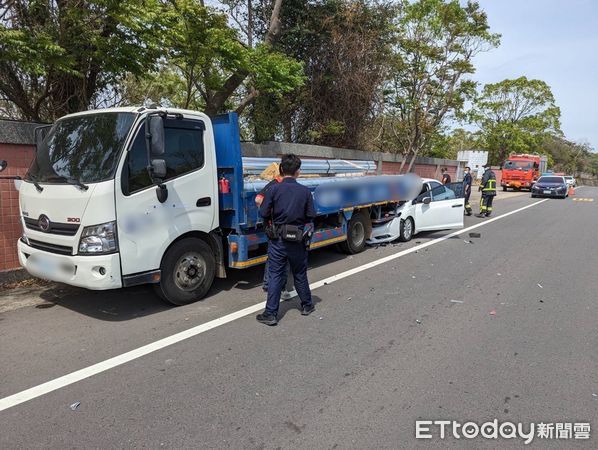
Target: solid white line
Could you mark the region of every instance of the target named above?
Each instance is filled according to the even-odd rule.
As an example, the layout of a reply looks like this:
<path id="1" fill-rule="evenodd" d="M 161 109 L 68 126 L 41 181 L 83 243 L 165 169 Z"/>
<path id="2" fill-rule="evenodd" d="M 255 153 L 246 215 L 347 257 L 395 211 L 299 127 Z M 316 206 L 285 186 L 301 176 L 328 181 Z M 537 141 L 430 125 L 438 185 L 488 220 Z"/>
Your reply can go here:
<path id="1" fill-rule="evenodd" d="M 90 377 L 114 368 L 151 353 L 180 342 L 236 320 L 258 311 L 264 307 L 265 302 L 261 302 L 251 306 L 170 336 L 79 370 L 41 384 L 4 398 L 0 399 L 0 411 L 2 411 Z M 316 282 L 310 285 L 312 290 L 385 263 L 430 246 L 437 244 L 453 237 L 496 221 L 535 206 L 548 200 L 544 199 L 518 209 L 509 212 L 491 219 L 487 219 L 477 224 L 388 256 Z"/>

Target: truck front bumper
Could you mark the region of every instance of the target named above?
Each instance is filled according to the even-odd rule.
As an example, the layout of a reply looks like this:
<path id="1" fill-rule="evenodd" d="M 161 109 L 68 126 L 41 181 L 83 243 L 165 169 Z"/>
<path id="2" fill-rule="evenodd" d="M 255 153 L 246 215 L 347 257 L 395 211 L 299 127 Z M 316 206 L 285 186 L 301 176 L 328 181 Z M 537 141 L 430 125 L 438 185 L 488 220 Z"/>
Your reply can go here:
<path id="1" fill-rule="evenodd" d="M 518 188 L 516 189 L 523 188 L 530 188 L 532 185 L 532 183 L 525 181 L 512 181 L 504 182 L 505 181 L 501 182 L 501 186 L 505 187 Z"/>
<path id="2" fill-rule="evenodd" d="M 93 256 L 75 256 L 55 254 L 34 248 L 19 239 L 18 244 L 18 253 L 20 264 L 33 276 L 93 290 L 103 290 L 120 288 L 122 284 L 119 255 L 118 253 Z"/>

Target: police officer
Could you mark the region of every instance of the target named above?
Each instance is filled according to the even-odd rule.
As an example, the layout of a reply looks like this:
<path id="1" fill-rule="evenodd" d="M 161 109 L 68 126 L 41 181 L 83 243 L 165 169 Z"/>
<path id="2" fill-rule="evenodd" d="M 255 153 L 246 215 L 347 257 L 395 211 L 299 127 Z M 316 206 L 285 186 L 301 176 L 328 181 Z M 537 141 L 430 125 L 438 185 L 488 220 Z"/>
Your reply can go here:
<path id="1" fill-rule="evenodd" d="M 256 195 L 255 200 L 256 205 L 259 209 L 262 203 L 266 193 L 270 188 L 276 184 L 281 182 L 283 178 L 279 173 Z M 290 292 L 293 288 L 291 272 L 289 263 L 287 263 L 287 271 L 288 275 L 287 279 L 287 283 L 281 295 L 281 298 L 286 300 L 291 298 Z M 262 288 L 266 293 L 268 289 L 269 278 L 268 265 L 268 259 L 265 264 Z M 271 219 L 266 219 L 267 222 Z M 276 169 L 279 171 L 279 168 Z"/>
<path id="2" fill-rule="evenodd" d="M 475 216 L 480 217 L 487 217 L 491 215 L 492 209 L 492 204 L 494 196 L 496 196 L 496 177 L 495 173 L 491 169 L 490 164 L 486 164 L 484 167 L 485 171 L 482 177 L 479 189 L 482 193 L 480 201 L 480 213 Z"/>
<path id="3" fill-rule="evenodd" d="M 443 168 L 442 171 L 442 184 L 445 185 L 451 183 L 451 178 L 448 172 L 447 168 Z"/>
<path id="4" fill-rule="evenodd" d="M 472 215 L 472 209 L 469 201 L 471 193 L 472 183 L 471 169 L 467 166 L 465 169 L 463 180 L 463 190 L 465 202 L 465 213 L 468 217 Z"/>
<path id="5" fill-rule="evenodd" d="M 271 218 L 272 226 L 267 233 L 269 237 L 268 256 L 268 262 L 269 280 L 266 307 L 264 312 L 257 315 L 256 319 L 260 322 L 269 325 L 276 325 L 281 293 L 286 281 L 286 266 L 289 261 L 294 280 L 295 287 L 301 302 L 301 315 L 309 315 L 315 310 L 307 277 L 307 261 L 308 229 L 307 225 L 311 223 L 316 215 L 310 190 L 297 182 L 301 161 L 296 155 L 288 154 L 281 157 L 280 172 L 283 178 L 281 182 L 273 185 L 266 193 L 260 208 L 260 215 L 265 218 Z"/>

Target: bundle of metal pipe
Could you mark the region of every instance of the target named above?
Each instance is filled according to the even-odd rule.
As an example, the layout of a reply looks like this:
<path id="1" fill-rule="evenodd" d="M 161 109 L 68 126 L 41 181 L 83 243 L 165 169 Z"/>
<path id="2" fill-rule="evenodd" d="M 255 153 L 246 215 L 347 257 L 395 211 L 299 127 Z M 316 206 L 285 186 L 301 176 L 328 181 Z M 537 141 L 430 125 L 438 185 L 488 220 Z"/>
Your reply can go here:
<path id="1" fill-rule="evenodd" d="M 367 173 L 376 171 L 376 163 L 373 161 L 350 161 L 337 159 L 329 160 L 307 159 L 302 159 L 301 171 L 303 174 L 316 175 L 324 175 L 333 176 L 343 174 Z M 242 157 L 244 175 L 259 175 L 271 164 L 275 162 L 279 162 L 280 158 L 270 158 Z"/>

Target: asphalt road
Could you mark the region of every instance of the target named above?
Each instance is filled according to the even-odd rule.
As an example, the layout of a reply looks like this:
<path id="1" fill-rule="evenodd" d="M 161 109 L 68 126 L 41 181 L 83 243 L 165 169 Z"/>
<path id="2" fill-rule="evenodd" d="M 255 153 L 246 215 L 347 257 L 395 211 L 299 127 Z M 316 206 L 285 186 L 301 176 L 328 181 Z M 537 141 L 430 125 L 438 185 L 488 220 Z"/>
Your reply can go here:
<path id="1" fill-rule="evenodd" d="M 0 412 L 0 448 L 160 448 L 301 449 L 488 448 L 523 447 L 522 439 L 439 439 L 437 429 L 432 440 L 415 439 L 415 420 L 489 421 L 524 423 L 588 422 L 593 427 L 590 440 L 541 440 L 536 437 L 530 446 L 540 448 L 598 448 L 598 291 L 596 233 L 598 219 L 598 188 L 584 187 L 575 196 L 597 199 L 593 202 L 530 199 L 528 194 L 500 196 L 495 205 L 495 216 L 533 204 L 538 204 L 472 230 L 482 236 L 469 238 L 469 231 L 435 242 L 451 232 L 423 233 L 407 244 L 382 247 L 349 257 L 324 249 L 311 254 L 309 276 L 312 283 L 411 248 L 420 249 L 314 289 L 317 311 L 309 317 L 300 316 L 296 300 L 283 303 L 281 323 L 275 328 L 256 323 L 253 313 Z M 173 309 L 160 302 L 147 287 L 105 292 L 92 292 L 60 286 L 1 293 L 0 303 L 0 399 L 258 303 L 264 298 L 259 287 L 261 268 L 235 272 L 227 281 L 217 283 L 205 301 Z M 466 228 L 488 220 L 467 217 Z M 74 411 L 69 406 L 81 402 Z"/>

